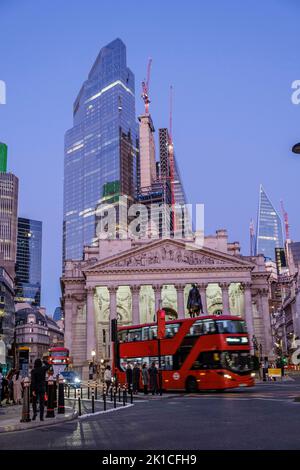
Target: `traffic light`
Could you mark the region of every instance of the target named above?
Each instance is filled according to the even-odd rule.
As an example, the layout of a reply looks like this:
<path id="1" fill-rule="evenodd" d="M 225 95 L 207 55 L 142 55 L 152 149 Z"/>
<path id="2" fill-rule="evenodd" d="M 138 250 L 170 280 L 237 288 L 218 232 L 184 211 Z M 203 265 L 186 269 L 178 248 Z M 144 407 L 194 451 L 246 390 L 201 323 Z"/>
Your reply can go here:
<path id="1" fill-rule="evenodd" d="M 111 322 L 111 340 L 112 342 L 116 342 L 118 341 L 117 328 L 117 319 L 112 319 Z"/>

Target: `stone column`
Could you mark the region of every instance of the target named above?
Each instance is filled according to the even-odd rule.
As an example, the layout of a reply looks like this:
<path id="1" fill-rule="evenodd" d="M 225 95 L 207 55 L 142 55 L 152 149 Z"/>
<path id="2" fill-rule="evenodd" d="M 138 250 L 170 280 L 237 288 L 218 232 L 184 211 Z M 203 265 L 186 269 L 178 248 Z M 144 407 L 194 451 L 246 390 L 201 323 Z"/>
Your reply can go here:
<path id="1" fill-rule="evenodd" d="M 183 284 L 176 284 L 175 286 L 177 293 L 177 308 L 178 318 L 180 319 L 184 319 L 185 317 L 185 310 L 184 291 L 185 285 Z"/>
<path id="2" fill-rule="evenodd" d="M 155 295 L 155 316 L 156 318 L 156 314 L 160 307 L 161 297 L 161 293 L 162 285 L 153 285 L 153 287 Z"/>
<path id="3" fill-rule="evenodd" d="M 265 347 L 265 349 L 263 352 L 264 355 L 269 357 L 269 359 L 273 356 L 272 345 L 271 321 L 270 308 L 269 310 L 268 288 L 264 288 L 260 290 L 260 296 L 262 312 L 262 316 L 264 325 Z"/>
<path id="4" fill-rule="evenodd" d="M 249 282 L 245 282 L 247 283 L 242 283 L 242 287 L 244 291 L 244 303 L 245 319 L 249 338 L 249 342 L 251 354 L 255 354 L 254 353 L 253 341 L 252 341 L 254 333 L 254 328 L 253 315 L 252 304 L 251 283 Z"/>
<path id="5" fill-rule="evenodd" d="M 109 293 L 110 297 L 110 315 L 109 320 L 116 319 L 117 319 L 117 300 L 116 296 L 118 287 L 116 286 L 108 286 Z"/>
<path id="6" fill-rule="evenodd" d="M 72 294 L 67 294 L 65 295 L 64 304 L 64 341 L 65 347 L 69 349 L 70 351 L 70 356 L 72 356 L 72 332 L 73 312 Z"/>
<path id="7" fill-rule="evenodd" d="M 132 322 L 135 326 L 135 324 L 140 324 L 140 320 L 139 303 L 140 285 L 134 285 L 130 286 L 132 298 Z"/>
<path id="8" fill-rule="evenodd" d="M 94 301 L 95 288 L 90 286 L 86 288 L 87 294 L 87 301 L 86 308 L 87 306 L 86 323 L 86 357 L 89 362 L 92 358 L 91 353 L 93 350 L 96 351 L 96 324 L 95 320 Z"/>
<path id="9" fill-rule="evenodd" d="M 230 283 L 222 282 L 224 283 L 219 283 L 220 286 L 222 290 L 222 308 L 223 314 L 230 315 L 231 311 L 230 313 L 229 297 L 229 293 L 228 291 Z"/>
<path id="10" fill-rule="evenodd" d="M 200 292 L 203 309 L 203 313 L 206 315 L 208 314 L 207 309 L 207 304 L 206 291 L 208 284 L 209 283 L 200 283 L 199 286 L 199 290 Z"/>

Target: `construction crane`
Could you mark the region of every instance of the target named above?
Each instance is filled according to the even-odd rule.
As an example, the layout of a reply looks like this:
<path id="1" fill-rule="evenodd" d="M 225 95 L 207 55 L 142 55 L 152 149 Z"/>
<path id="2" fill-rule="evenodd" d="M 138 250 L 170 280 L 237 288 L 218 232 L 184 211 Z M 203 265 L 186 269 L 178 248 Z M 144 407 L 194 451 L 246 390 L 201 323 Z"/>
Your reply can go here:
<path id="1" fill-rule="evenodd" d="M 289 232 L 289 223 L 288 214 L 285 209 L 284 207 L 283 200 L 280 201 L 281 205 L 281 208 L 283 216 L 284 221 L 285 231 L 286 240 L 288 240 L 290 239 Z"/>
<path id="2" fill-rule="evenodd" d="M 253 219 L 251 219 L 250 222 L 250 228 L 249 226 L 250 232 L 250 256 L 254 256 L 255 252 L 255 241 L 254 224 Z"/>
<path id="3" fill-rule="evenodd" d="M 174 181 L 175 175 L 174 166 L 174 149 L 172 133 L 173 115 L 173 88 L 171 84 L 170 89 L 170 105 L 169 128 L 169 146 L 168 146 L 170 166 L 170 175 L 171 197 L 172 216 L 173 228 L 174 233 L 176 229 L 175 224 L 175 196 Z"/>
<path id="4" fill-rule="evenodd" d="M 142 83 L 142 92 L 141 96 L 144 102 L 145 106 L 145 114 L 149 114 L 149 107 L 150 101 L 149 96 L 149 92 L 150 76 L 151 72 L 152 58 L 149 58 L 147 69 L 147 79 L 145 79 Z"/>

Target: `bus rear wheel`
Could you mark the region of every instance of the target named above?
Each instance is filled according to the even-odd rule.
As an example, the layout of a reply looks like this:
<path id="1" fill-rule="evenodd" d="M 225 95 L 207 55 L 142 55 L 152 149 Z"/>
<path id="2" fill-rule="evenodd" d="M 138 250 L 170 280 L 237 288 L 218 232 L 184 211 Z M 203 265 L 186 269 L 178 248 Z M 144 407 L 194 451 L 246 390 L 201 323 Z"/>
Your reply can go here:
<path id="1" fill-rule="evenodd" d="M 186 391 L 189 393 L 194 393 L 198 391 L 198 388 L 196 380 L 194 377 L 188 377 L 187 381 L 186 382 Z"/>

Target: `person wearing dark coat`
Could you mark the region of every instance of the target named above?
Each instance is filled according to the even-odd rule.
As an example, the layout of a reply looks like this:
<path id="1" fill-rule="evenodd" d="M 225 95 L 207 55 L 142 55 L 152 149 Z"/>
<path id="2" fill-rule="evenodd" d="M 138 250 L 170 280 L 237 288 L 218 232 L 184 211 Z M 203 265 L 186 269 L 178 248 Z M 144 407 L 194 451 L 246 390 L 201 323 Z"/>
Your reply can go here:
<path id="1" fill-rule="evenodd" d="M 45 360 L 43 364 L 40 358 L 35 360 L 33 369 L 31 372 L 31 387 L 33 399 L 32 401 L 33 411 L 33 420 L 35 420 L 37 415 L 37 401 L 39 401 L 40 419 L 42 422 L 44 418 L 44 400 L 46 389 L 46 373 L 50 366 Z"/>
<path id="2" fill-rule="evenodd" d="M 150 389 L 152 393 L 152 395 L 157 394 L 159 393 L 158 388 L 158 370 L 156 366 L 154 361 L 149 369 L 150 385 Z"/>
<path id="3" fill-rule="evenodd" d="M 203 313 L 203 309 L 201 297 L 199 290 L 195 284 L 192 284 L 192 287 L 189 293 L 187 304 L 187 308 L 190 314 L 191 318 L 198 316 L 200 312 Z"/>
<path id="4" fill-rule="evenodd" d="M 148 393 L 149 378 L 149 374 L 146 363 L 144 363 L 142 367 L 142 380 L 144 388 L 144 394 L 147 395 Z"/>
<path id="5" fill-rule="evenodd" d="M 133 382 L 133 371 L 131 366 L 129 362 L 127 365 L 126 372 L 126 379 L 128 390 L 128 391 L 131 390 Z"/>
<path id="6" fill-rule="evenodd" d="M 140 379 L 141 373 L 140 366 L 137 364 L 136 363 L 133 369 L 133 393 L 136 394 L 138 393 L 139 389 Z"/>

